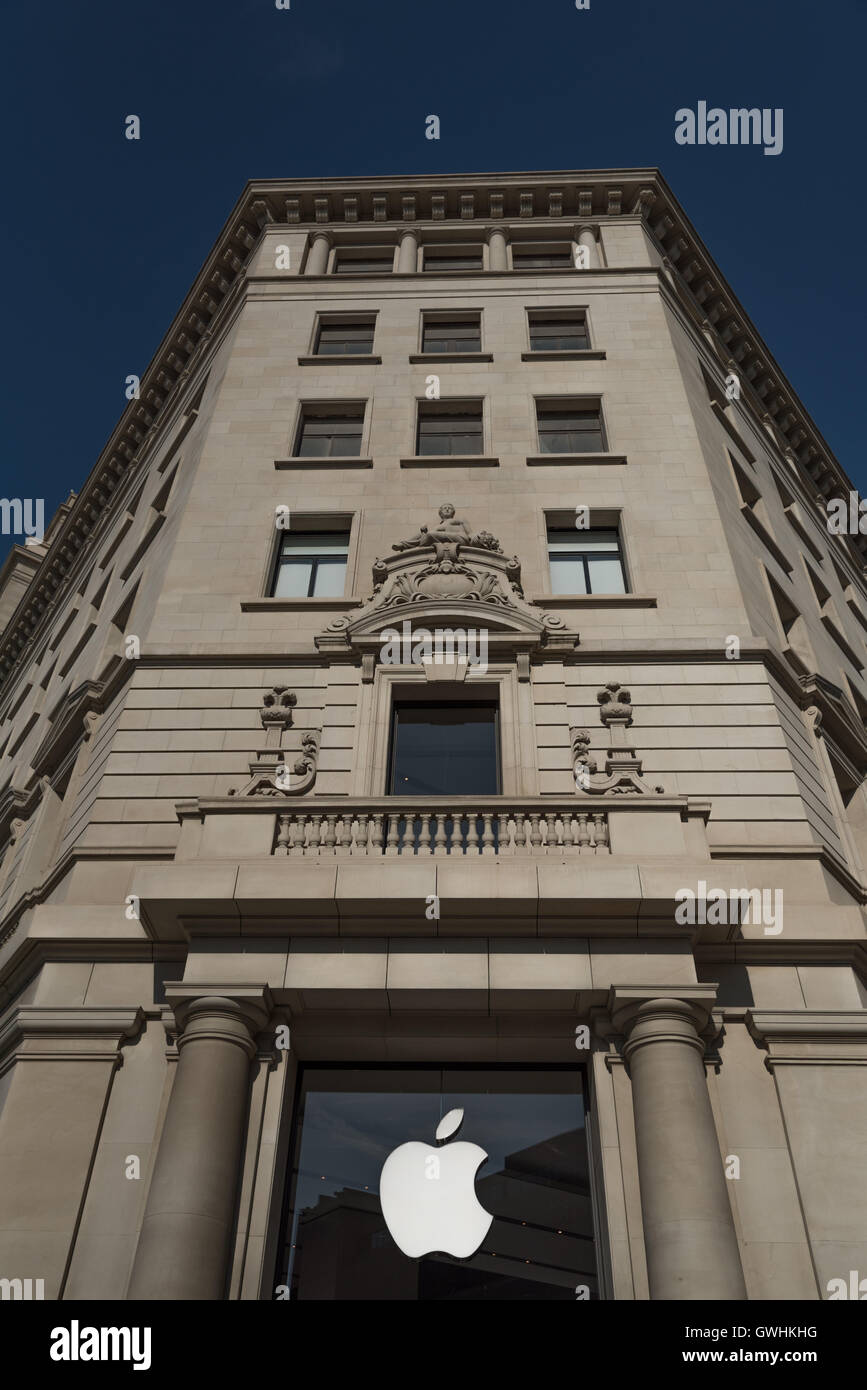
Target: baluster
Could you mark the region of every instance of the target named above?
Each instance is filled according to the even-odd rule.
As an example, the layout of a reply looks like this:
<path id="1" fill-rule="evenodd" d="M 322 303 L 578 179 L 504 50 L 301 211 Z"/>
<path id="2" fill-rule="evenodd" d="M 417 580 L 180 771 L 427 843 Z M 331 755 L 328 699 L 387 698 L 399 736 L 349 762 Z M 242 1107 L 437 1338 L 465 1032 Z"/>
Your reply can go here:
<path id="1" fill-rule="evenodd" d="M 597 849 L 610 850 L 607 814 L 603 812 L 598 812 L 593 815 Z"/>
<path id="2" fill-rule="evenodd" d="M 303 858 L 307 825 L 307 818 L 306 813 L 297 813 L 292 816 L 290 856 Z"/>
<path id="3" fill-rule="evenodd" d="M 510 816 L 508 812 L 502 812 L 498 814 L 498 840 L 497 853 L 500 855 L 509 855 L 513 853 L 510 841 L 510 830 L 509 826 Z"/>
<path id="4" fill-rule="evenodd" d="M 465 854 L 476 858 L 479 854 L 479 843 L 477 825 L 477 813 L 469 811 L 467 816 L 468 824 Z"/>
<path id="5" fill-rule="evenodd" d="M 353 818 L 351 814 L 343 814 L 340 818 L 340 830 L 338 834 L 338 845 L 336 853 L 341 856 L 347 856 L 351 853 Z"/>
<path id="6" fill-rule="evenodd" d="M 482 813 L 483 822 L 482 841 L 482 856 L 491 856 L 496 853 L 495 838 L 492 825 L 493 817 L 493 812 L 486 811 Z"/>
<path id="7" fill-rule="evenodd" d="M 526 845 L 525 816 L 523 812 L 517 811 L 515 814 L 515 847 L 517 853 L 524 853 Z"/>
<path id="8" fill-rule="evenodd" d="M 567 808 L 562 813 L 562 845 L 563 851 L 567 853 L 573 850 L 574 844 L 572 828 L 572 812 L 571 808 Z"/>
<path id="9" fill-rule="evenodd" d="M 578 843 L 579 851 L 589 845 L 590 837 L 588 827 L 588 812 L 577 811 L 578 829 Z"/>
<path id="10" fill-rule="evenodd" d="M 408 813 L 405 818 L 403 837 L 399 852 L 402 855 L 410 855 L 414 854 L 415 842 L 415 825 L 416 813 Z"/>
<path id="11" fill-rule="evenodd" d="M 279 856 L 286 856 L 288 852 L 289 835 L 291 819 L 289 815 L 280 815 L 278 818 L 278 834 L 273 854 Z"/>
<path id="12" fill-rule="evenodd" d="M 334 854 L 334 849 L 337 837 L 336 832 L 336 825 L 338 816 L 336 812 L 331 812 L 326 814 L 325 818 L 324 835 L 324 843 L 325 853 L 330 856 Z"/>
<path id="13" fill-rule="evenodd" d="M 385 852 L 386 856 L 394 856 L 398 854 L 398 829 L 399 815 L 396 813 L 388 813 L 388 825 L 386 847 Z"/>
<path id="14" fill-rule="evenodd" d="M 431 814 L 422 812 L 420 817 L 421 821 L 417 851 L 417 856 L 429 857 L 431 854 L 430 824 Z"/>
<path id="15" fill-rule="evenodd" d="M 448 852 L 447 848 L 445 824 L 446 817 L 445 813 L 437 812 L 434 843 L 434 856 L 446 855 Z"/>
<path id="16" fill-rule="evenodd" d="M 367 848 L 369 817 L 368 813 L 359 813 L 354 839 L 354 843 L 351 849 L 351 853 L 359 854 L 363 855 L 367 853 Z"/>
<path id="17" fill-rule="evenodd" d="M 540 825 L 541 813 L 534 811 L 529 812 L 530 826 L 530 844 L 532 853 L 539 853 L 542 842 L 542 837 Z"/>
<path id="18" fill-rule="evenodd" d="M 374 813 L 372 817 L 372 826 L 371 849 L 371 854 L 381 854 L 383 851 L 383 813 Z"/>
<path id="19" fill-rule="evenodd" d="M 322 813 L 312 813 L 310 819 L 310 831 L 306 853 L 310 857 L 318 857 L 320 853 L 320 837 L 321 823 L 323 819 Z"/>

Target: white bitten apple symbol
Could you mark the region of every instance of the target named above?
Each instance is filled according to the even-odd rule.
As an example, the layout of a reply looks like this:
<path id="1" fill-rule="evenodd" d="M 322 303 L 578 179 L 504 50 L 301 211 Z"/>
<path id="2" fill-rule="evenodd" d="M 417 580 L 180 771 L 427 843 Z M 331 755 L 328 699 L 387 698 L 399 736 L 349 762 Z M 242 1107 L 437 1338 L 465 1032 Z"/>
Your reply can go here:
<path id="1" fill-rule="evenodd" d="M 470 1258 L 480 1248 L 494 1217 L 481 1206 L 475 1194 L 475 1174 L 489 1155 L 477 1145 L 466 1142 L 444 1145 L 459 1129 L 464 1117 L 463 1109 L 452 1109 L 440 1121 L 435 1136 L 440 1148 L 413 1141 L 400 1145 L 386 1158 L 380 1177 L 380 1200 L 385 1221 L 395 1242 L 404 1254 L 414 1259 L 439 1251 L 460 1259 Z"/>

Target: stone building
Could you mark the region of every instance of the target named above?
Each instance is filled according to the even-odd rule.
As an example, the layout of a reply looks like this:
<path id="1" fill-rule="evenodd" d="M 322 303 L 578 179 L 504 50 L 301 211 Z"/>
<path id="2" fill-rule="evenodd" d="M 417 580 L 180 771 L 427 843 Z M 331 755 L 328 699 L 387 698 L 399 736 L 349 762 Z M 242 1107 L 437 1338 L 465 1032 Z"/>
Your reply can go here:
<path id="1" fill-rule="evenodd" d="M 657 170 L 642 170 L 256 182 L 247 187 L 85 485 L 61 509 L 41 542 L 12 549 L 0 581 L 0 1278 L 39 1280 L 51 1299 L 820 1299 L 867 1270 L 865 924 L 867 889 L 865 536 L 830 531 L 827 505 L 853 488 Z M 458 1257 L 473 1190 L 401 1177 L 403 1210 L 384 1215 L 378 1181 L 385 1158 L 405 1141 L 428 1142 L 433 1171 L 471 1156 L 464 1139 L 486 1150 L 475 1193 L 493 1219 L 477 1252 Z M 434 1147 L 434 1131 L 447 1111 L 464 1110 L 462 1137 Z"/>

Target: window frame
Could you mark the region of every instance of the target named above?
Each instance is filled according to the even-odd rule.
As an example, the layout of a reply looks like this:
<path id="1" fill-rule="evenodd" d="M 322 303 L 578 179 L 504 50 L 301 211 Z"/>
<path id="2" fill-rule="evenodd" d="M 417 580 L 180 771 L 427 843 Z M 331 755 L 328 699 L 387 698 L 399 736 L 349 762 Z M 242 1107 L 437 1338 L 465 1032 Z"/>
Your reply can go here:
<path id="1" fill-rule="evenodd" d="M 571 396 L 535 396 L 533 400 L 538 457 L 564 457 L 611 453 L 612 448 L 606 423 L 602 395 Z M 571 410 L 577 415 L 588 414 L 594 410 L 598 418 L 599 447 L 583 450 L 571 448 L 555 451 L 542 448 L 541 416 L 549 411 L 553 412 L 554 407 L 560 407 L 563 414 Z M 561 430 L 555 433 L 568 433 Z"/>
<path id="2" fill-rule="evenodd" d="M 551 597 L 560 598 L 567 594 L 576 597 L 624 597 L 634 592 L 631 583 L 622 524 L 620 517 L 594 518 L 591 512 L 590 526 L 585 528 L 572 528 L 567 523 L 567 514 L 555 513 L 546 513 L 544 518 L 545 530 L 545 546 L 547 561 L 547 574 Z M 554 588 L 551 564 L 552 554 L 550 546 L 552 532 L 576 536 L 576 554 L 561 552 L 558 558 L 581 561 L 584 573 L 585 588 L 584 593 L 574 590 L 558 592 Z M 618 559 L 623 586 L 622 590 L 593 590 L 590 586 L 590 569 L 589 562 L 591 558 Z M 581 552 L 580 537 L 603 531 L 613 532 L 616 539 L 616 552 Z"/>
<path id="3" fill-rule="evenodd" d="M 430 401 L 425 398 L 416 398 L 414 442 L 414 458 L 438 457 L 473 458 L 485 456 L 486 431 L 485 410 L 485 402 L 483 397 L 448 397 Z M 421 453 L 420 449 L 422 420 L 426 418 L 433 419 L 461 413 L 461 406 L 478 406 L 479 448 L 475 451 L 468 449 Z M 471 418 L 476 419 L 475 413 Z"/>
<path id="4" fill-rule="evenodd" d="M 346 535 L 347 545 L 343 596 L 328 596 L 334 604 L 344 601 L 353 593 L 358 544 L 358 530 L 359 514 L 343 510 L 331 513 L 325 512 L 297 512 L 292 509 L 291 514 L 291 524 L 287 532 L 272 526 L 273 534 L 266 558 L 260 589 L 261 597 L 285 603 L 306 603 L 310 598 L 275 595 L 274 590 L 279 572 L 284 538 L 287 534 L 304 533 L 314 535 L 340 533 Z M 347 583 L 352 575 L 353 583 Z"/>
<path id="5" fill-rule="evenodd" d="M 307 461 L 317 459 L 350 458 L 354 459 L 364 457 L 364 448 L 367 419 L 367 401 L 319 399 L 321 400 L 303 400 L 299 402 L 290 457 Z M 342 412 L 347 412 L 352 419 L 356 418 L 354 412 L 359 412 L 357 417 L 359 426 L 357 453 L 337 453 L 313 454 L 300 452 L 308 419 L 326 419 L 339 417 Z"/>
<path id="6" fill-rule="evenodd" d="M 375 340 L 377 324 L 377 313 L 364 311 L 357 314 L 321 313 L 317 314 L 314 322 L 310 356 L 325 360 L 338 356 L 362 356 L 374 358 L 375 352 Z M 322 353 L 320 349 L 323 329 L 327 331 L 355 325 L 370 329 L 370 342 L 369 351 L 345 350 L 341 353 Z"/>

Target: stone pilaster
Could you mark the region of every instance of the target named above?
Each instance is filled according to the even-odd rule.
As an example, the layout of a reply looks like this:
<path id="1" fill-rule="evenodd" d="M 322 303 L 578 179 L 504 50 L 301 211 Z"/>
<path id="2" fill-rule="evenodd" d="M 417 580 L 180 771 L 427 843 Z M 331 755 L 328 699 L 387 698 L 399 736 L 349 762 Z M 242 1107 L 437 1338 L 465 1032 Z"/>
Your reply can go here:
<path id="1" fill-rule="evenodd" d="M 128 1294 L 131 1300 L 218 1300 L 224 1297 L 239 1175 L 255 1035 L 264 1027 L 272 1008 L 268 986 L 254 985 L 211 986 L 167 985 L 166 994 L 179 1028 L 177 1070 L 158 1150 Z"/>

